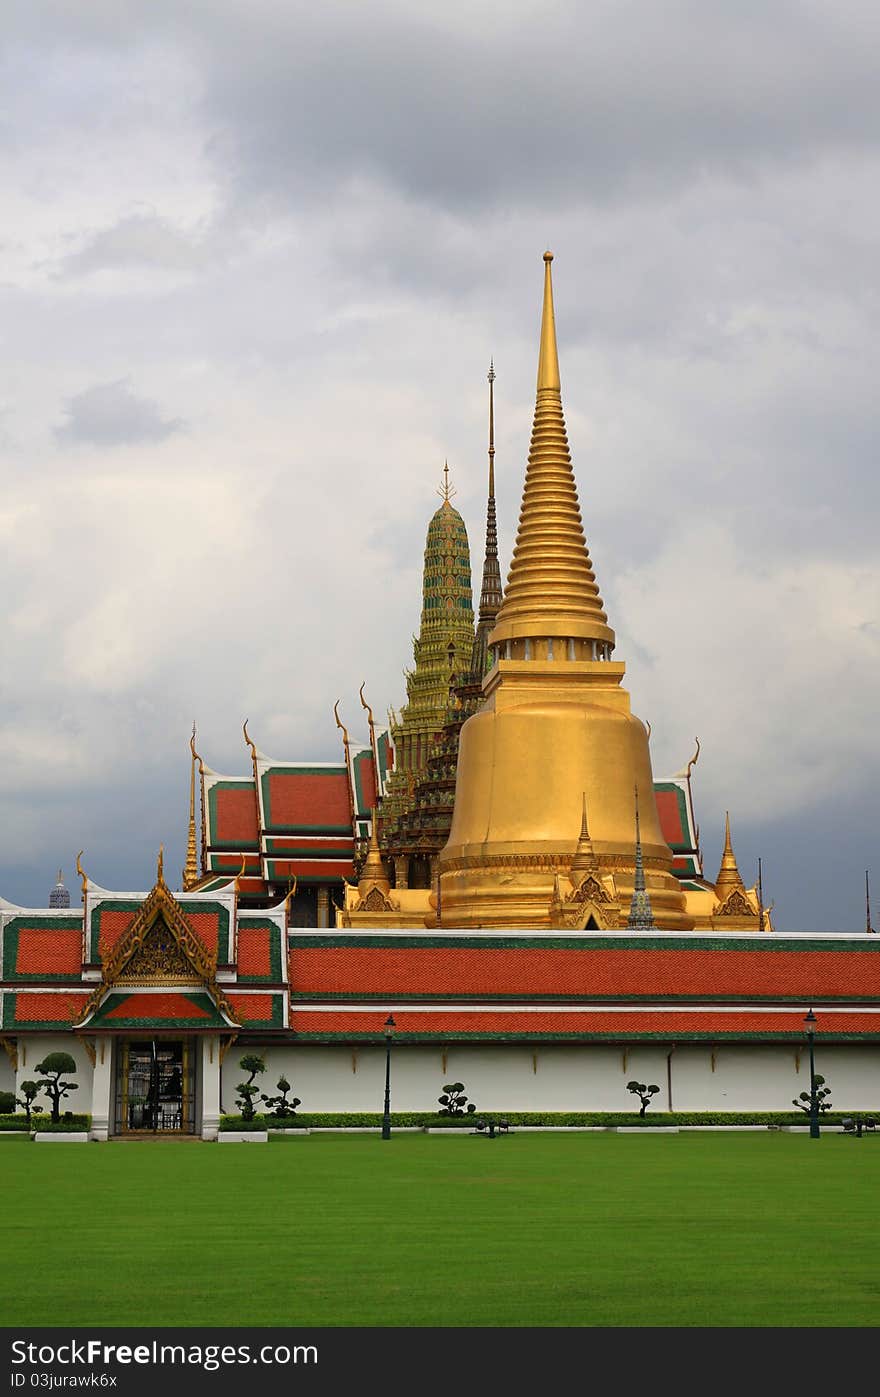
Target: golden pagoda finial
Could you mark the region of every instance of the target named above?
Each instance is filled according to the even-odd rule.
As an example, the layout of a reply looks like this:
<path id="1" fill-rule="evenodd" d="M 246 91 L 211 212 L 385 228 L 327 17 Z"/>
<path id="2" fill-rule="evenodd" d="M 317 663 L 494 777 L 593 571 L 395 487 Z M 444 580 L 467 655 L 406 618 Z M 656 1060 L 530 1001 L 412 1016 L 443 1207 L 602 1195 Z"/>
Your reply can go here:
<path id="1" fill-rule="evenodd" d="M 438 487 L 437 492 L 446 504 L 458 492 L 450 485 L 449 478 L 449 473 L 448 460 L 446 460 L 444 466 L 444 481 L 442 485 Z"/>
<path id="2" fill-rule="evenodd" d="M 615 632 L 609 627 L 586 544 L 561 403 L 549 252 L 545 257 L 544 304 L 541 331 L 536 406 L 516 542 L 503 601 L 488 643 L 497 650 L 498 645 L 511 641 L 511 659 L 529 659 L 533 639 L 549 651 L 548 638 L 558 641 L 549 657 L 561 662 L 609 660 L 615 644 Z"/>
<path id="3" fill-rule="evenodd" d="M 377 811 L 374 806 L 372 812 L 370 837 L 368 851 L 358 881 L 358 889 L 361 899 L 365 898 L 368 892 L 377 887 L 387 896 L 390 891 L 390 882 L 387 875 L 378 842 L 378 830 Z"/>
<path id="4" fill-rule="evenodd" d="M 164 878 L 164 845 L 160 845 L 157 858 L 157 885 L 163 886 L 165 881 Z"/>
<path id="5" fill-rule="evenodd" d="M 574 888 L 579 887 L 585 876 L 596 868 L 597 860 L 588 828 L 587 815 L 586 792 L 582 794 L 582 817 L 580 834 L 570 869 L 569 878 Z"/>
<path id="6" fill-rule="evenodd" d="M 199 881 L 199 875 L 195 815 L 195 791 L 196 755 L 194 746 L 196 731 L 196 725 L 194 720 L 190 739 L 191 759 L 189 814 L 186 864 L 182 876 L 182 886 L 185 891 L 190 890 Z"/>
<path id="7" fill-rule="evenodd" d="M 745 890 L 738 868 L 732 845 L 730 830 L 729 812 L 725 814 L 725 842 L 718 876 L 715 882 L 716 894 L 722 902 L 734 888 Z"/>
<path id="8" fill-rule="evenodd" d="M 545 267 L 543 308 L 537 381 L 537 391 L 560 391 L 560 381 L 551 271 L 553 252 L 547 251 L 543 256 Z"/>

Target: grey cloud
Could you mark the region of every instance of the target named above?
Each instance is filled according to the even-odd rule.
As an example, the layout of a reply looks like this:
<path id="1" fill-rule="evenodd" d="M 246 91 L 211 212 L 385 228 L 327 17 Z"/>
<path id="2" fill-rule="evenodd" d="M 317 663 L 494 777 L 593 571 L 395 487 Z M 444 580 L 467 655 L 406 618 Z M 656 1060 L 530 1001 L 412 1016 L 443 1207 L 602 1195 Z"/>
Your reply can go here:
<path id="1" fill-rule="evenodd" d="M 55 430 L 56 439 L 63 444 L 89 444 L 104 447 L 129 444 L 161 442 L 185 426 L 180 418 L 164 419 L 157 404 L 134 394 L 126 379 L 97 384 L 70 399 L 66 407 L 67 421 Z"/>
<path id="2" fill-rule="evenodd" d="M 197 242 L 154 213 L 136 213 L 122 218 L 115 224 L 89 235 L 78 250 L 62 257 L 56 275 L 62 278 L 73 278 L 104 270 L 128 268 L 149 267 L 171 270 L 188 270 L 198 268 L 203 254 Z"/>

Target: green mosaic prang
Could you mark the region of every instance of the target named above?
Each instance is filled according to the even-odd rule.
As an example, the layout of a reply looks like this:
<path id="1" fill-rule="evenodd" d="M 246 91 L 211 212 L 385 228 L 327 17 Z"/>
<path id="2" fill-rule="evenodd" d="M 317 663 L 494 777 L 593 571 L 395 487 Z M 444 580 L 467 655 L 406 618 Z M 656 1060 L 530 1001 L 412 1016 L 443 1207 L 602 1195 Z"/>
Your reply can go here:
<path id="1" fill-rule="evenodd" d="M 76 930 L 82 937 L 83 919 L 80 915 L 67 917 L 44 917 L 38 916 L 14 917 L 3 927 L 3 955 L 2 978 L 7 981 L 31 984 L 46 983 L 79 983 L 81 979 L 81 968 L 74 972 L 55 973 L 37 972 L 33 973 L 19 972 L 16 968 L 20 931 L 33 929 L 40 930 Z"/>

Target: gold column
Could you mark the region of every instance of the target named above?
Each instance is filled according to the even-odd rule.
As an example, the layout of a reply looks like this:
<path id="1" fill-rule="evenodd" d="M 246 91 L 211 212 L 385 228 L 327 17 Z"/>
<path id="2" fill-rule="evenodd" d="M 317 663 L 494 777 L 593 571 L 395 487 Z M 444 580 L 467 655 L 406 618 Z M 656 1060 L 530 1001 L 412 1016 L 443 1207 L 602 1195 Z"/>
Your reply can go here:
<path id="1" fill-rule="evenodd" d="M 320 929 L 329 927 L 329 888 L 325 885 L 320 885 L 317 890 L 317 925 Z"/>

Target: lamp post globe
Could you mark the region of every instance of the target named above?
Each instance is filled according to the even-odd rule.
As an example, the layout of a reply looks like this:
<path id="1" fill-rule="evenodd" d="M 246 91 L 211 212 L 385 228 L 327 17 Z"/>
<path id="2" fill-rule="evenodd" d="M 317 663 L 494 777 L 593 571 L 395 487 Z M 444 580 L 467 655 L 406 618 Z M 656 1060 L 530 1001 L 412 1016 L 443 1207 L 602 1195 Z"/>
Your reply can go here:
<path id="1" fill-rule="evenodd" d="M 804 1028 L 809 1047 L 810 1065 L 810 1091 L 809 1130 L 810 1138 L 820 1138 L 819 1117 L 814 1055 L 814 1042 L 817 1020 L 811 1006 L 804 1020 Z"/>
<path id="2" fill-rule="evenodd" d="M 386 1048 L 385 1081 L 384 1106 L 381 1137 L 384 1141 L 391 1138 L 390 1104 L 390 1073 L 391 1051 L 394 1031 L 396 1026 L 393 1016 L 389 1015 L 384 1025 Z"/>

